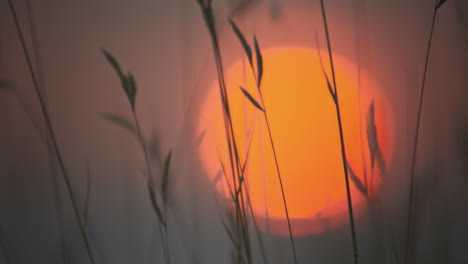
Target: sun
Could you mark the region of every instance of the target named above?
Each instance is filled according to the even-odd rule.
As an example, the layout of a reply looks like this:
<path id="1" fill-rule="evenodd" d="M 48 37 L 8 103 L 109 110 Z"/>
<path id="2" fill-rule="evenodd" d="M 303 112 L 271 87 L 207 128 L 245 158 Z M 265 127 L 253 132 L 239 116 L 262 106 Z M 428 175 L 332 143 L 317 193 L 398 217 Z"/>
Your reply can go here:
<path id="1" fill-rule="evenodd" d="M 264 73 L 261 89 L 276 150 L 293 231 L 296 236 L 318 234 L 346 223 L 348 211 L 336 109 L 327 87 L 317 50 L 293 47 L 283 47 L 263 51 Z M 348 162 L 355 178 L 350 181 L 355 212 L 358 217 L 365 200 L 378 190 L 385 165 L 389 163 L 391 140 L 391 124 L 386 101 L 381 95 L 377 83 L 365 73 L 361 73 L 361 80 L 371 89 L 362 89 L 359 94 L 356 76 L 356 66 L 338 54 L 333 54 Z M 259 100 L 259 92 L 255 84 L 255 78 L 244 58 L 232 64 L 225 73 L 235 135 L 241 159 L 245 160 L 250 145 L 247 167 L 246 183 L 253 212 L 262 230 L 281 235 L 287 234 L 286 217 L 272 150 L 263 114 L 246 99 L 238 86 L 244 87 L 255 98 Z M 204 101 L 197 130 L 207 132 L 200 148 L 200 155 L 203 166 L 221 197 L 229 200 L 230 175 L 222 176 L 221 163 L 229 164 L 220 97 L 217 82 L 213 82 Z M 370 146 L 377 141 L 379 156 L 371 162 Z M 331 78 L 327 53 L 323 52 L 323 60 L 326 71 Z M 375 141 L 367 131 L 373 123 L 376 129 Z M 356 188 L 359 182 L 364 188 Z"/>

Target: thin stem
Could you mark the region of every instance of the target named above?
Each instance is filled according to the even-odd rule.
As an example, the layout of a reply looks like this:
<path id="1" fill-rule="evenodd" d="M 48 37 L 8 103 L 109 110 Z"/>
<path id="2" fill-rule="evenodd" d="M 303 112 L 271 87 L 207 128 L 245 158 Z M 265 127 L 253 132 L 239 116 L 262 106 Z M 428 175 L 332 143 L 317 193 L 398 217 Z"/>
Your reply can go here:
<path id="1" fill-rule="evenodd" d="M 64 263 L 67 262 L 65 248 L 65 243 L 64 228 L 60 198 L 58 180 L 53 159 L 53 147 L 49 140 L 46 139 L 47 146 L 47 150 L 49 155 L 49 163 L 51 170 L 51 177 L 53 188 L 53 192 L 55 203 L 56 210 L 57 214 L 58 228 L 60 240 L 60 248 L 62 260 Z M 45 86 L 44 74 L 42 64 L 42 58 L 40 50 L 40 47 L 35 20 L 35 18 L 30 0 L 26 0 L 27 13 L 30 26 L 31 37 L 33 49 L 33 55 L 35 59 L 36 65 L 37 77 L 40 87 L 43 87 L 42 91 L 45 102 L 47 101 L 47 96 Z M 85 217 L 86 220 L 86 214 Z"/>
<path id="2" fill-rule="evenodd" d="M 411 174 L 409 195 L 409 199 L 407 219 L 406 236 L 406 241 L 404 263 L 408 263 L 409 259 L 409 251 L 410 237 L 413 203 L 414 184 L 415 178 L 416 161 L 417 155 L 417 150 L 419 138 L 419 134 L 422 112 L 427 75 L 431 48 L 432 44 L 433 36 L 437 14 L 438 9 L 437 6 L 438 1 L 436 0 L 433 14 L 431 27 L 428 44 L 426 52 L 424 69 L 419 97 L 417 117 L 416 123 L 415 134 L 413 144 L 412 154 L 411 169 Z"/>
<path id="3" fill-rule="evenodd" d="M 37 96 L 39 100 L 41 111 L 43 115 L 46 126 L 49 132 L 52 143 L 55 151 L 57 155 L 58 162 L 63 175 L 70 198 L 74 213 L 77 220 L 82 238 L 91 263 L 94 264 L 96 263 L 92 252 L 87 233 L 82 220 L 80 216 L 77 204 L 74 195 L 70 180 L 68 176 L 56 138 L 45 102 L 40 90 L 38 82 L 35 74 L 33 68 L 32 64 L 26 45 L 25 41 L 12 0 L 8 0 L 9 7 L 20 39 L 23 50 L 34 85 L 35 91 Z"/>
<path id="4" fill-rule="evenodd" d="M 164 233 L 166 245 L 166 248 L 168 264 L 170 264 L 170 252 L 169 237 L 169 233 L 168 226 L 169 222 L 167 221 L 168 217 L 167 210 L 167 205 L 165 202 L 164 207 L 164 214 L 166 221 L 166 225 L 164 227 Z"/>
<path id="5" fill-rule="evenodd" d="M 353 210 L 351 193 L 350 189 L 349 178 L 347 168 L 347 162 L 345 146 L 341 116 L 339 101 L 338 91 L 336 81 L 334 66 L 332 52 L 328 27 L 326 16 L 325 8 L 323 0 L 320 0 L 321 7 L 324 25 L 326 35 L 327 45 L 331 67 L 332 72 L 332 76 L 334 91 L 334 100 L 338 122 L 340 138 L 342 159 L 346 186 L 347 198 L 349 215 L 349 219 L 351 231 L 353 248 L 354 256 L 354 263 L 357 264 L 358 262 L 358 247 L 357 243 L 355 227 Z"/>
<path id="6" fill-rule="evenodd" d="M 151 181 L 153 179 L 151 167 L 149 163 L 148 155 L 142 134 L 140 125 L 134 109 L 132 109 L 132 117 L 133 117 L 136 129 L 144 156 L 144 158 L 146 169 L 148 174 L 147 175 Z M 170 264 L 170 258 L 168 254 L 168 250 L 166 246 L 166 243 L 164 233 L 164 229 L 161 222 L 159 220 L 158 224 L 161 242 L 162 244 L 164 257 L 166 264 Z M 167 222 L 167 217 L 166 219 L 166 224 Z"/>
<path id="7" fill-rule="evenodd" d="M 297 255 L 294 238 L 292 232 L 291 224 L 287 205 L 285 191 L 284 193 L 284 188 L 280 171 L 279 164 L 275 147 L 270 126 L 267 115 L 267 111 L 261 90 L 258 85 L 259 81 L 258 83 L 257 75 L 255 70 L 252 65 L 252 69 L 254 76 L 255 82 L 259 91 L 260 98 L 264 111 L 262 111 L 264 115 L 265 122 L 266 122 L 269 139 L 273 154 L 275 162 L 275 166 L 279 180 L 282 197 L 283 205 L 284 205 L 287 222 L 289 235 L 294 259 L 294 263 L 297 264 L 298 262 Z"/>
<path id="8" fill-rule="evenodd" d="M 359 24 L 360 21 L 359 18 L 365 19 L 365 12 L 360 12 L 359 3 L 357 3 L 361 0 L 357 0 L 355 4 L 355 8 L 356 16 L 355 14 L 356 21 L 355 19 L 356 35 L 356 53 L 357 69 L 358 103 L 358 108 L 359 132 L 360 138 L 361 156 L 365 189 L 369 190 L 368 184 L 368 180 L 366 166 L 366 161 L 364 153 L 364 143 L 362 134 L 362 113 L 361 109 L 362 99 L 362 56 L 360 41 L 361 37 L 361 28 Z"/>
<path id="9" fill-rule="evenodd" d="M 235 190 L 238 190 L 237 183 L 241 186 L 243 181 L 241 174 L 239 153 L 237 146 L 232 122 L 229 104 L 229 99 L 227 95 L 227 91 L 224 76 L 224 71 L 218 39 L 215 26 L 214 16 L 210 0 L 207 1 L 199 0 L 199 4 L 203 13 L 203 15 L 211 37 L 217 70 L 221 101 L 223 108 L 223 116 L 228 147 L 231 171 L 233 176 L 233 181 Z M 239 226 L 244 242 L 244 247 L 247 255 L 248 263 L 252 263 L 252 258 L 250 248 L 248 229 L 243 190 L 245 188 L 239 187 L 240 192 L 236 194 L 235 202 L 236 206 L 236 218 L 237 232 L 239 232 Z M 241 259 L 241 252 L 238 251 L 238 259 Z"/>
<path id="10" fill-rule="evenodd" d="M 293 251 L 294 263 L 297 264 L 298 262 L 297 254 L 295 244 L 294 238 L 292 232 L 291 224 L 287 205 L 285 192 L 281 174 L 277 155 L 274 143 L 270 126 L 267 114 L 267 110 L 264 103 L 263 97 L 260 92 L 260 97 L 262 101 L 263 107 L 265 111 L 263 111 L 269 137 L 269 140 L 271 145 L 274 158 L 275 162 L 275 165 L 277 173 L 281 191 L 283 204 L 284 206 L 287 221 L 288 229 L 291 245 Z"/>

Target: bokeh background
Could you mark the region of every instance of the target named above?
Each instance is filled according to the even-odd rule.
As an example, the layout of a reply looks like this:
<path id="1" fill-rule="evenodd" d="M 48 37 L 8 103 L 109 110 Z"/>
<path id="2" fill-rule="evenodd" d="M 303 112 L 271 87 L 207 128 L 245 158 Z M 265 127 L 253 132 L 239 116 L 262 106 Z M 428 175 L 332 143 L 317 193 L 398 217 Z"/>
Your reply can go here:
<path id="1" fill-rule="evenodd" d="M 232 245 L 219 219 L 214 191 L 200 164 L 196 149 L 198 135 L 194 133 L 200 105 L 216 75 L 211 43 L 200 9 L 195 0 L 135 0 L 29 1 L 13 0 L 30 54 L 34 48 L 30 25 L 36 28 L 40 58 L 35 57 L 33 63 L 41 62 L 43 88 L 54 129 L 79 207 L 84 209 L 87 191 L 89 195 L 87 227 L 97 263 L 163 263 L 157 218 L 151 208 L 147 190 L 143 154 L 133 134 L 105 119 L 105 115 L 115 115 L 131 121 L 131 110 L 115 74 L 101 52 L 104 47 L 118 58 L 124 70 L 134 73 L 138 87 L 136 110 L 145 141 L 152 146 L 151 157 L 157 183 L 161 181 L 161 165 L 168 152 L 173 150 L 168 218 L 170 251 L 172 263 L 229 263 Z M 55 158 L 49 155 L 45 127 L 24 54 L 7 1 L 0 2 L 0 80 L 9 82 L 15 89 L 0 89 L 0 263 L 89 263 L 62 177 Z M 357 62 L 377 79 L 385 91 L 395 123 L 394 156 L 388 180 L 381 190 L 383 213 L 377 229 L 369 217 L 361 217 L 357 222 L 361 263 L 395 263 L 394 248 L 402 254 L 405 248 L 405 233 L 412 146 L 415 128 L 418 95 L 420 90 L 434 1 L 420 0 L 371 1 L 367 0 L 325 0 L 333 49 Z M 468 190 L 468 91 L 468 3 L 464 0 L 449 0 L 438 12 L 429 64 L 416 171 L 414 232 L 410 247 L 413 253 L 411 263 L 468 263 Z M 228 64 L 242 56 L 242 50 L 226 20 L 232 16 L 248 37 L 256 34 L 264 48 L 285 45 L 315 46 L 315 31 L 324 42 L 319 0 L 213 0 L 224 60 Z M 351 242 L 348 225 L 325 234 L 297 239 L 299 263 L 348 263 L 352 261 Z M 289 239 L 264 233 L 269 263 L 292 263 Z M 255 250 L 255 260 L 261 262 L 260 254 Z"/>

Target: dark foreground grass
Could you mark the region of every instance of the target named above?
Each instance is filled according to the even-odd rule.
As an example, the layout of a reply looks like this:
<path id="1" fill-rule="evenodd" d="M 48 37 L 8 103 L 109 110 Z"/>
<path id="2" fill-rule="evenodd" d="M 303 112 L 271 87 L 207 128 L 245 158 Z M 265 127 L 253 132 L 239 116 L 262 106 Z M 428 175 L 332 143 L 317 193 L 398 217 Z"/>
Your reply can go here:
<path id="1" fill-rule="evenodd" d="M 436 0 L 434 4 L 433 14 L 432 18 L 430 31 L 428 43 L 426 51 L 425 61 L 418 103 L 417 115 L 415 131 L 413 143 L 412 154 L 410 178 L 409 196 L 407 217 L 406 236 L 405 248 L 404 263 L 407 263 L 411 261 L 410 250 L 409 251 L 411 237 L 412 219 L 414 190 L 415 180 L 416 167 L 417 151 L 419 139 L 419 133 L 424 100 L 424 96 L 426 87 L 427 73 L 428 69 L 433 36 L 437 15 L 439 10 L 442 6 L 447 0 Z"/>
<path id="2" fill-rule="evenodd" d="M 118 76 L 121 82 L 121 85 L 130 105 L 133 122 L 128 122 L 122 118 L 112 115 L 103 115 L 104 118 L 128 130 L 136 137 L 139 144 L 144 155 L 144 161 L 147 174 L 147 182 L 148 192 L 152 208 L 158 219 L 158 226 L 164 255 L 165 263 L 170 264 L 171 260 L 170 255 L 170 250 L 168 236 L 167 205 L 168 197 L 168 190 L 170 170 L 172 155 L 172 151 L 169 151 L 162 169 L 162 183 L 160 188 L 156 188 L 154 181 L 154 175 L 150 163 L 150 158 L 144 138 L 141 131 L 141 127 L 136 112 L 136 105 L 137 87 L 136 82 L 132 73 L 124 74 L 116 58 L 105 50 L 102 50 L 103 54 Z M 161 207 L 158 197 L 161 197 L 163 207 Z M 154 150 L 158 152 L 160 150 Z"/>
<path id="3" fill-rule="evenodd" d="M 335 105 L 337 118 L 338 122 L 340 139 L 341 148 L 341 152 L 346 188 L 348 206 L 349 218 L 352 240 L 353 249 L 354 257 L 354 263 L 357 264 L 358 262 L 358 247 L 355 228 L 352 200 L 349 181 L 348 168 L 348 164 L 346 156 L 346 152 L 344 138 L 340 107 L 339 100 L 339 95 L 336 82 L 335 72 L 330 38 L 325 8 L 324 1 L 320 0 L 322 14 L 325 32 L 326 36 L 327 46 L 331 68 L 333 86 L 331 86 L 329 79 L 324 71 L 325 76 L 327 80 L 328 89 Z"/>
<path id="4" fill-rule="evenodd" d="M 49 114 L 45 99 L 43 95 L 36 75 L 33 66 L 25 41 L 22 29 L 19 23 L 14 4 L 13 5 L 12 0 L 8 0 L 8 4 L 16 27 L 27 63 L 29 72 L 31 76 L 34 85 L 34 89 L 40 105 L 40 109 L 43 116 L 49 138 L 57 158 L 60 170 L 64 179 L 67 191 L 69 195 L 75 217 L 78 223 L 79 230 L 85 246 L 89 259 L 92 264 L 96 263 L 95 259 L 89 240 L 88 235 L 78 208 L 75 195 L 66 169 L 64 163 L 62 155 L 56 139 L 55 132 Z"/>

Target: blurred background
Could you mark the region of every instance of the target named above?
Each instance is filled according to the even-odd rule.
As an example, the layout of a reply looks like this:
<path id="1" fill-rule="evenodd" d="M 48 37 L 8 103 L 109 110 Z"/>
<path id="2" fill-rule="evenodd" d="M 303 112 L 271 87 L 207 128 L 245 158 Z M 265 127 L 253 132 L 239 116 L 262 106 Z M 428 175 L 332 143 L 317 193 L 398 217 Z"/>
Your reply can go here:
<path id="1" fill-rule="evenodd" d="M 34 68 L 38 74 L 55 135 L 79 211 L 86 215 L 84 222 L 96 263 L 165 263 L 160 237 L 161 230 L 148 193 L 144 155 L 134 134 L 124 127 L 108 120 L 117 117 L 132 123 L 132 112 L 117 76 L 101 51 L 103 47 L 118 59 L 124 72 L 132 71 L 138 87 L 135 111 L 148 152 L 156 186 L 161 184 L 165 159 L 171 150 L 171 178 L 166 216 L 169 251 L 172 263 L 231 263 L 232 244 L 219 218 L 215 192 L 203 171 L 196 149 L 200 135 L 196 131 L 199 110 L 204 98 L 217 76 L 210 37 L 196 0 L 127 0 L 37 1 L 12 0 Z M 410 263 L 467 263 L 468 229 L 468 111 L 466 103 L 468 75 L 468 2 L 464 0 L 449 0 L 438 10 L 428 68 L 416 166 L 412 233 L 409 246 L 406 245 L 406 228 L 411 159 L 419 97 L 435 1 L 421 0 L 325 0 L 332 48 L 369 72 L 380 84 L 387 98 L 394 124 L 393 161 L 388 173 L 388 181 L 381 188 L 382 213 L 377 220 L 370 213 L 356 221 L 360 263 L 403 263 L 405 248 L 411 249 Z M 48 140 L 48 134 L 26 59 L 8 1 L 0 0 L 0 130 L 0 263 L 90 263 L 59 164 Z M 228 23 L 228 16 L 235 20 L 246 36 L 256 35 L 264 48 L 286 45 L 294 45 L 315 48 L 315 32 L 325 47 L 323 23 L 319 0 L 212 0 L 224 62 L 228 65 L 244 54 Z M 298 263 L 351 263 L 353 256 L 349 225 L 323 234 L 296 238 Z M 269 233 L 263 233 L 268 263 L 293 263 L 289 238 Z M 263 262 L 257 242 L 252 244 L 255 262 Z"/>

